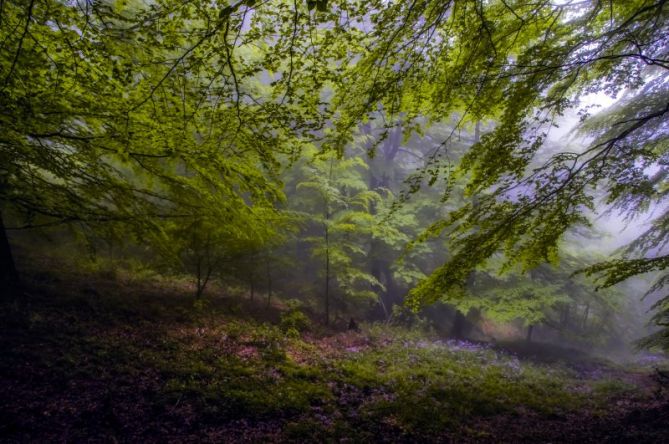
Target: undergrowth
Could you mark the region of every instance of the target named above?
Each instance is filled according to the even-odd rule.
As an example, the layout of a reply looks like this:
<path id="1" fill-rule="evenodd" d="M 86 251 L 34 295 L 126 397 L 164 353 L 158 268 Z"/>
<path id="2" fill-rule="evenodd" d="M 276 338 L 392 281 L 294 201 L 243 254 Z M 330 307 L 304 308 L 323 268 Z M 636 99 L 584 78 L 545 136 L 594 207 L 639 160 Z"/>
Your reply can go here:
<path id="1" fill-rule="evenodd" d="M 588 379 L 565 363 L 550 365 L 530 362 L 486 344 L 439 340 L 428 332 L 384 325 L 362 325 L 362 331 L 320 335 L 311 332 L 311 323 L 295 303 L 287 303 L 283 314 L 263 312 L 240 298 L 214 298 L 198 306 L 188 296 L 132 281 L 132 287 L 118 283 L 118 277 L 99 278 L 94 292 L 73 277 L 58 282 L 43 277 L 31 286 L 24 300 L 4 308 L 0 343 L 3 353 L 0 370 L 4 382 L 0 412 L 5 420 L 1 435 L 16 440 L 60 440 L 67 429 L 65 441 L 97 437 L 129 440 L 187 435 L 206 442 L 215 428 L 236 427 L 245 420 L 249 439 L 310 440 L 418 440 L 472 433 L 472 422 L 501 415 L 544 417 L 566 416 L 584 409 L 605 410 L 608 402 L 635 389 L 632 384 L 602 377 Z M 76 415 L 96 420 L 72 423 Z"/>

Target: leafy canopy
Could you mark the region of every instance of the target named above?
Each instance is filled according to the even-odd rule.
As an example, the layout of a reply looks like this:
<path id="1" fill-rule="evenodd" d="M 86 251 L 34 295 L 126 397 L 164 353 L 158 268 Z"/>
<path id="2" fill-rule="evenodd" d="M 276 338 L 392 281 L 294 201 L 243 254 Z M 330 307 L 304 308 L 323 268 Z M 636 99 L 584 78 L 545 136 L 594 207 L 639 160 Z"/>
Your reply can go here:
<path id="1" fill-rule="evenodd" d="M 501 251 L 510 267 L 518 263 L 526 270 L 556 258 L 563 234 L 575 225 L 586 225 L 597 198 L 631 218 L 654 210 L 652 223 L 619 259 L 589 268 L 607 287 L 633 275 L 650 271 L 661 272 L 654 291 L 668 283 L 667 143 L 669 22 L 665 0 L 633 0 L 622 2 L 525 0 L 297 1 L 179 2 L 22 0 L 3 3 L 0 13 L 0 197 L 3 210 L 27 226 L 77 221 L 90 225 L 119 220 L 140 231 L 157 229 L 157 219 L 209 219 L 222 223 L 254 221 L 256 216 L 243 207 L 272 209 L 283 197 L 277 172 L 309 145 L 340 154 L 355 140 L 360 125 L 383 118 L 402 121 L 405 137 L 443 119 L 455 121 L 454 130 L 436 143 L 422 170 L 409 182 L 409 195 L 425 183 L 463 183 L 465 200 L 448 203 L 448 215 L 431 230 L 450 239 L 450 259 L 409 294 L 413 306 L 430 303 L 458 285 L 490 257 Z M 621 97 L 616 107 L 591 119 L 584 108 L 584 130 L 593 137 L 583 150 L 565 148 L 543 160 L 539 153 L 555 120 L 591 92 Z M 460 130 L 470 131 L 481 122 L 489 129 L 465 154 L 456 169 L 448 155 Z M 659 323 L 666 323 L 667 297 L 659 305 Z"/>

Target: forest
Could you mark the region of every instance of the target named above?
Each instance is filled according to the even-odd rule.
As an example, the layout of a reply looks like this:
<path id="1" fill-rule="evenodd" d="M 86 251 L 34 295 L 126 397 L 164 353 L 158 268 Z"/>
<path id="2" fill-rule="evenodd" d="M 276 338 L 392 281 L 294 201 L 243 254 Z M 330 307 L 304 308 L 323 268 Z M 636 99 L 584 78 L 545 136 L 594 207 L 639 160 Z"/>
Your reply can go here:
<path id="1" fill-rule="evenodd" d="M 657 0 L 0 0 L 0 442 L 348 442 L 611 442 L 660 443 L 669 440 L 669 4 Z"/>

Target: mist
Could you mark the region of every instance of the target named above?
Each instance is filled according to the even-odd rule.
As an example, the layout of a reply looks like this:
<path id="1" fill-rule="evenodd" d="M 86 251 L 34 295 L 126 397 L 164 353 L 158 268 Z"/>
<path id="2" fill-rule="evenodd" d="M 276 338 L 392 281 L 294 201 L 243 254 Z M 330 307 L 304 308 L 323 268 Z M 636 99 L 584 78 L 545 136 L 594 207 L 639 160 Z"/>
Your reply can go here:
<path id="1" fill-rule="evenodd" d="M 669 11 L 663 1 L 508 1 L 275 0 L 269 1 L 17 0 L 0 5 L 0 442 L 212 442 L 401 442 L 665 442 L 669 432 L 669 205 L 669 64 Z"/>

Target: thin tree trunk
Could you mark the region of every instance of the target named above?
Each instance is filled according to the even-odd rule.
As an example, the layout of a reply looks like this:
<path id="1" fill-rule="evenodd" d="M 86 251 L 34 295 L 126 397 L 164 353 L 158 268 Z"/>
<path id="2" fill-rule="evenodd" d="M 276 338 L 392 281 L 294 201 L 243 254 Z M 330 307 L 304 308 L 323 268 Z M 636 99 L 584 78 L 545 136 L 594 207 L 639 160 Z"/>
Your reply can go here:
<path id="1" fill-rule="evenodd" d="M 372 286 L 377 294 L 378 304 L 381 308 L 383 312 L 383 317 L 386 321 L 390 318 L 390 314 L 386 306 L 384 298 L 385 295 L 383 291 L 380 287 Z M 375 279 L 380 283 L 382 282 L 381 269 L 380 261 L 377 259 L 373 259 L 371 262 L 370 272 Z M 371 247 L 369 257 L 375 257 L 376 255 L 375 250 L 377 249 L 375 245 L 377 241 L 373 239 L 371 243 Z"/>
<path id="2" fill-rule="evenodd" d="M 325 206 L 325 225 L 324 229 L 325 241 L 325 257 L 326 261 L 325 278 L 325 292 L 324 296 L 325 314 L 325 326 L 329 325 L 330 311 L 330 289 L 329 285 L 330 279 L 330 253 L 329 244 L 330 240 L 329 235 L 329 222 L 331 217 L 329 203 L 329 199 L 327 195 L 324 196 Z M 331 159 L 329 168 L 328 183 L 332 182 L 333 170 L 333 165 L 334 159 Z"/>
<path id="3" fill-rule="evenodd" d="M 3 289 L 2 293 L 8 296 L 16 293 L 19 286 L 19 279 L 12 253 L 10 244 L 7 236 L 1 211 L 0 212 L 0 289 Z"/>
<path id="4" fill-rule="evenodd" d="M 382 265 L 382 271 L 385 278 L 384 282 L 385 288 L 385 302 L 387 307 L 392 315 L 392 310 L 395 305 L 400 305 L 402 302 L 400 291 L 394 278 L 392 270 L 389 262 L 383 260 Z"/>
<path id="5" fill-rule="evenodd" d="M 201 265 L 202 260 L 200 256 L 198 256 L 196 267 L 197 282 L 196 283 L 196 300 L 199 300 L 201 296 L 201 292 L 202 272 L 202 263 Z"/>
<path id="6" fill-rule="evenodd" d="M 382 309 L 384 314 L 384 319 L 387 324 L 390 321 L 392 316 L 392 312 L 389 312 L 389 311 L 385 304 L 383 300 L 383 295 L 379 294 L 378 297 L 378 302 Z"/>
<path id="7" fill-rule="evenodd" d="M 200 299 L 203 295 L 205 289 L 210 279 L 213 269 L 211 266 L 208 266 L 206 274 L 200 284 L 200 279 L 198 279 L 198 290 L 197 299 Z"/>
<path id="8" fill-rule="evenodd" d="M 254 291 L 255 289 L 253 275 L 250 280 L 250 300 L 253 301 L 254 299 Z"/>
<path id="9" fill-rule="evenodd" d="M 330 316 L 329 313 L 330 308 L 329 293 L 330 271 L 330 266 L 329 243 L 329 230 L 326 224 L 325 231 L 325 254 L 326 258 L 325 281 L 325 296 L 324 300 L 325 308 L 325 325 L 328 325 Z M 329 220 L 329 213 L 328 218 Z"/>
<path id="10" fill-rule="evenodd" d="M 529 325 L 527 331 L 526 341 L 529 342 L 531 342 L 532 338 L 533 328 L 534 327 L 533 325 Z"/>
<path id="11" fill-rule="evenodd" d="M 584 316 L 582 322 L 582 329 L 584 330 L 586 328 L 589 315 L 590 305 L 588 302 L 586 305 Z"/>
<path id="12" fill-rule="evenodd" d="M 196 292 L 196 299 L 199 300 L 203 295 L 205 289 L 210 279 L 213 272 L 213 265 L 207 259 L 206 272 L 203 269 L 202 258 L 198 258 L 196 271 L 197 275 Z"/>
<path id="13" fill-rule="evenodd" d="M 570 319 L 570 307 L 569 305 L 565 305 L 562 310 L 561 314 L 560 331 L 559 335 L 560 339 L 563 339 L 565 335 L 565 330 L 569 327 Z"/>
<path id="14" fill-rule="evenodd" d="M 270 307 L 272 294 L 272 281 L 270 265 L 270 261 L 269 254 L 266 258 L 266 274 L 268 287 L 267 306 L 268 307 Z"/>

